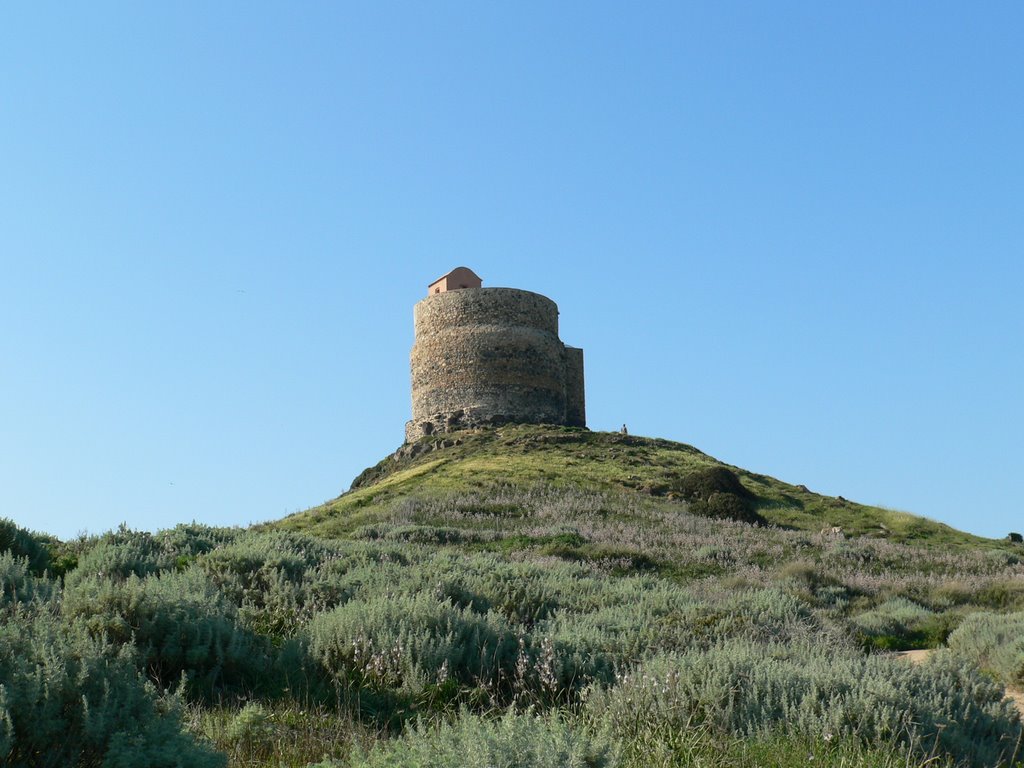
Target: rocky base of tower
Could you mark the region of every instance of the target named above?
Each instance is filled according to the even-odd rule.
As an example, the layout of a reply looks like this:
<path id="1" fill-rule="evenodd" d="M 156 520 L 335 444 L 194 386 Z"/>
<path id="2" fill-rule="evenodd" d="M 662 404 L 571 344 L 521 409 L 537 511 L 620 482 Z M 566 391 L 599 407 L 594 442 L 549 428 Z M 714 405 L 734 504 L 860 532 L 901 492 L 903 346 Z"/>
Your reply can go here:
<path id="1" fill-rule="evenodd" d="M 488 410 L 463 409 L 448 413 L 433 414 L 428 420 L 415 421 L 409 420 L 405 425 L 405 443 L 413 443 L 425 437 L 441 435 L 463 430 L 499 426 L 512 423 L 523 424 L 536 424 L 553 423 L 546 419 L 533 419 L 496 414 Z"/>

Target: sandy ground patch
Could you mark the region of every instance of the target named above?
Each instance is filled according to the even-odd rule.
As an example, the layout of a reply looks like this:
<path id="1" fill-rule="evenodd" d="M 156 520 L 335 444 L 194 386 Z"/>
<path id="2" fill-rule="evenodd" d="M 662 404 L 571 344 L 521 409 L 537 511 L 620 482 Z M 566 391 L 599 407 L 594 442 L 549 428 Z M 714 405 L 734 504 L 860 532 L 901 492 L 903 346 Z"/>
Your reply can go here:
<path id="1" fill-rule="evenodd" d="M 900 658 L 914 664 L 919 664 L 924 662 L 929 657 L 932 652 L 929 648 L 925 650 L 917 650 L 901 651 L 895 652 L 895 655 Z"/>

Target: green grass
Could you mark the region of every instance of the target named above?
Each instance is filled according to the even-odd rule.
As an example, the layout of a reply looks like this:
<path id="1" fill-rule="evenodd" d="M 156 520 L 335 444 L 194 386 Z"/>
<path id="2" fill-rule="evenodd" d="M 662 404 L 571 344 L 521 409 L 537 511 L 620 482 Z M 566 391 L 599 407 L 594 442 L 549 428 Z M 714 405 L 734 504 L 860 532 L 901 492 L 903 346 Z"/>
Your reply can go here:
<path id="1" fill-rule="evenodd" d="M 425 497 L 494 489 L 504 485 L 527 486 L 535 484 L 666 498 L 684 504 L 674 489 L 687 474 L 706 467 L 725 466 L 732 470 L 757 498 L 756 509 L 770 524 L 813 532 L 839 526 L 847 536 L 868 536 L 945 547 L 973 547 L 983 543 L 1010 550 L 1006 542 L 983 539 L 920 516 L 817 494 L 797 485 L 728 465 L 688 445 L 665 440 L 561 427 L 510 424 L 502 428 L 454 433 L 460 444 L 438 450 L 427 450 L 414 456 L 387 457 L 372 468 L 373 481 L 314 508 L 285 518 L 271 526 L 329 536 L 346 536 L 361 525 L 388 520 L 395 501 L 412 496 Z M 436 442 L 425 438 L 420 445 L 431 446 Z"/>

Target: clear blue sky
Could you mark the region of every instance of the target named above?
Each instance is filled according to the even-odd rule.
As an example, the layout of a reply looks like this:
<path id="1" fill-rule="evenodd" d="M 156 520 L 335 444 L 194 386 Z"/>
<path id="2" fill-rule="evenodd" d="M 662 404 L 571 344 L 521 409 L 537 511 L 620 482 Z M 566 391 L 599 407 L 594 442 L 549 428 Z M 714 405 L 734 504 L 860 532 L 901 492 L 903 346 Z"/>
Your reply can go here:
<path id="1" fill-rule="evenodd" d="M 905 509 L 990 537 L 1024 529 L 1024 343 L 1024 4 L 1008 3 L 773 3 L 155 3 L 5 4 L 0 18 L 0 516 L 65 538 L 118 525 L 155 529 L 189 521 L 236 525 L 275 518 L 336 496 L 364 468 L 398 447 L 410 409 L 408 367 L 413 305 L 432 278 L 465 263 L 492 285 L 544 292 L 560 304 L 563 340 L 585 348 L 589 425 L 688 442 L 725 461 L 848 498 Z"/>

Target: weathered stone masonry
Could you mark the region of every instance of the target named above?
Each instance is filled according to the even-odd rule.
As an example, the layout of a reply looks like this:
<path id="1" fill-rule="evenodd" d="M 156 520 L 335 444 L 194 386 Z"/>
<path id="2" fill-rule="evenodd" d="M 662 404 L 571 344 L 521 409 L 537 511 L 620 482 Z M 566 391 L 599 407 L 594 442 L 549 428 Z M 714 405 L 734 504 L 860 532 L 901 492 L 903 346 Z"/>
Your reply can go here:
<path id="1" fill-rule="evenodd" d="M 406 442 L 412 442 L 424 436 L 467 428 L 511 422 L 585 426 L 583 350 L 565 346 L 558 338 L 558 308 L 550 299 L 535 293 L 516 289 L 481 287 L 442 291 L 419 302 L 414 309 L 415 341 L 411 354 L 413 419 L 406 424 Z"/>

